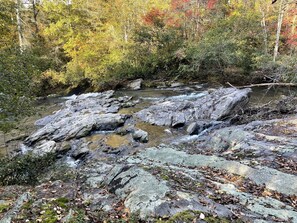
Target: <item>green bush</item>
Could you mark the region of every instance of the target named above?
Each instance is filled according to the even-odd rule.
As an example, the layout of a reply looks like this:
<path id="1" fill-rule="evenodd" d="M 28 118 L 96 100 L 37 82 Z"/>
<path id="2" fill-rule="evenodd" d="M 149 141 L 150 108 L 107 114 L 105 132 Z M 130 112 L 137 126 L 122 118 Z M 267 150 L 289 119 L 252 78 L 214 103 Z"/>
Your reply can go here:
<path id="1" fill-rule="evenodd" d="M 183 38 L 180 36 L 180 32 L 174 28 L 167 28 L 151 26 L 140 26 L 136 31 L 134 38 L 134 42 L 127 51 L 127 54 L 122 62 L 117 64 L 111 69 L 110 76 L 117 78 L 123 78 L 130 79 L 142 77 L 143 78 L 153 78 L 154 75 L 158 75 L 161 73 L 167 74 L 166 75 L 174 73 L 177 69 L 178 65 L 176 53 L 183 45 Z"/>
<path id="2" fill-rule="evenodd" d="M 267 81 L 280 82 L 291 82 L 296 83 L 297 81 L 297 58 L 289 55 L 280 55 L 275 63 L 273 60 L 272 56 L 260 56 L 255 58 L 254 61 L 254 69 L 262 71 L 269 80 Z"/>
<path id="3" fill-rule="evenodd" d="M 16 157 L 10 158 L 5 157 L 5 158 L 0 159 L 0 186 L 13 185 L 33 185 L 38 183 L 39 178 L 45 171 L 49 169 L 51 165 L 55 162 L 56 158 L 55 154 L 49 153 L 41 157 L 32 154 L 20 155 Z"/>
<path id="4" fill-rule="evenodd" d="M 241 68 L 244 72 L 248 73 L 251 71 L 253 63 L 253 59 L 257 54 L 262 52 L 261 38 L 253 34 L 259 32 L 260 26 L 255 25 L 256 17 L 250 14 L 242 14 L 238 15 L 233 15 L 225 19 L 221 19 L 202 36 L 201 40 L 195 43 L 191 41 L 186 48 L 184 62 L 179 65 L 179 73 L 196 77 L 205 72 L 224 74 L 224 69 L 237 68 Z"/>
<path id="5" fill-rule="evenodd" d="M 18 118 L 31 113 L 32 111 L 32 103 L 33 87 L 32 80 L 36 71 L 36 69 L 31 59 L 32 59 L 31 54 L 28 52 L 19 53 L 21 52 L 17 49 L 8 49 L 0 51 L 0 131 L 7 131 L 13 124 Z"/>

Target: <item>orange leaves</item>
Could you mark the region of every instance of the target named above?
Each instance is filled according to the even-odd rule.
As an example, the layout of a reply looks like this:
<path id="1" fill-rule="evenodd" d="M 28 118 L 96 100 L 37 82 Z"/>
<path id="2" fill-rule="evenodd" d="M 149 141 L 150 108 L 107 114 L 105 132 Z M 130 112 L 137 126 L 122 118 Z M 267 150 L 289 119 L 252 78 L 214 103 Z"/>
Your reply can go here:
<path id="1" fill-rule="evenodd" d="M 152 25 L 159 26 L 164 24 L 165 14 L 165 12 L 160 10 L 161 9 L 153 8 L 143 17 L 144 23 L 148 25 Z"/>
<path id="2" fill-rule="evenodd" d="M 190 2 L 190 0 L 172 0 L 171 3 L 171 8 L 174 10 L 184 10 L 184 9 L 186 5 L 186 4 Z"/>
<path id="3" fill-rule="evenodd" d="M 217 0 L 208 0 L 207 5 L 207 9 L 211 10 L 212 8 L 213 10 L 217 2 Z"/>

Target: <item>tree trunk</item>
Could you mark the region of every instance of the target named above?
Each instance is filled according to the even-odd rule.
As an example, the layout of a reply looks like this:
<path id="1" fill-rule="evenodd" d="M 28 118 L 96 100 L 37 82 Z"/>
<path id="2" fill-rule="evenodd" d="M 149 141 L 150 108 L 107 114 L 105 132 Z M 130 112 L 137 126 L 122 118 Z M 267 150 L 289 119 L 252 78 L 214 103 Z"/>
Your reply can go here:
<path id="1" fill-rule="evenodd" d="M 124 25 L 124 40 L 126 44 L 128 41 L 128 33 L 127 28 L 128 30 L 127 25 Z"/>
<path id="2" fill-rule="evenodd" d="M 273 59 L 273 62 L 275 62 L 278 54 L 279 44 L 279 42 L 281 30 L 284 14 L 286 10 L 287 5 L 286 1 L 288 0 L 281 0 L 280 3 L 278 18 L 277 29 L 276 39 L 275 43 Z"/>
<path id="3" fill-rule="evenodd" d="M 261 15 L 262 13 L 262 18 L 261 25 L 263 29 L 263 33 L 264 45 L 264 52 L 266 56 L 268 53 L 268 35 L 266 23 L 266 15 L 265 10 L 261 7 L 260 6 Z"/>
<path id="4" fill-rule="evenodd" d="M 16 16 L 17 28 L 19 40 L 19 44 L 20 50 L 22 53 L 25 47 L 25 42 L 23 30 L 23 25 L 21 17 L 20 8 L 21 8 L 21 4 L 22 4 L 20 0 L 16 0 Z"/>
<path id="5" fill-rule="evenodd" d="M 36 36 L 38 35 L 39 31 L 38 23 L 37 21 L 38 11 L 36 5 L 37 7 L 38 2 L 36 0 L 32 0 L 32 4 L 33 18 L 35 28 L 35 32 Z"/>

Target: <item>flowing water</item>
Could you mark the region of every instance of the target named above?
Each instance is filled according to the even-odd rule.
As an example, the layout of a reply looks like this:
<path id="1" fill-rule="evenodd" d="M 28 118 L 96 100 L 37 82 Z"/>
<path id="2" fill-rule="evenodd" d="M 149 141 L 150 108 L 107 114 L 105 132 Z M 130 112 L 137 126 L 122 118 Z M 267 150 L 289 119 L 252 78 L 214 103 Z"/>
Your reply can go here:
<path id="1" fill-rule="evenodd" d="M 22 148 L 20 145 L 23 139 L 36 130 L 37 128 L 34 124 L 35 121 L 41 118 L 51 114 L 61 108 L 63 102 L 72 97 L 65 97 L 63 98 L 50 98 L 43 100 L 39 100 L 36 104 L 36 114 L 22 120 L 15 129 L 6 134 L 0 133 L 0 156 L 6 155 L 9 151 Z M 209 90 L 207 88 L 203 88 L 196 90 L 190 86 L 171 89 L 146 89 L 138 91 L 126 90 L 117 91 L 114 97 L 125 96 L 132 96 L 134 100 L 139 100 L 139 103 L 132 107 L 120 109 L 119 113 L 131 115 L 149 106 L 156 101 L 166 99 L 177 100 L 194 100 L 204 95 L 205 90 Z M 156 126 L 143 122 L 137 121 L 135 126 L 149 133 L 149 142 L 145 146 L 154 146 L 163 143 L 174 143 L 176 140 L 185 135 L 185 129 L 171 129 L 164 127 Z M 279 99 L 283 95 L 288 96 L 297 94 L 297 88 L 279 87 L 268 88 L 266 87 L 254 87 L 250 100 L 250 105 L 263 105 Z M 116 134 L 108 134 L 101 132 L 94 132 L 94 134 L 84 139 L 89 143 L 88 147 L 92 150 L 94 150 L 100 146 L 100 142 L 103 140 L 105 144 L 111 147 L 116 148 L 124 145 L 129 146 L 131 140 L 126 136 L 120 136 Z M 185 138 L 184 136 L 184 140 L 191 140 L 191 137 Z"/>

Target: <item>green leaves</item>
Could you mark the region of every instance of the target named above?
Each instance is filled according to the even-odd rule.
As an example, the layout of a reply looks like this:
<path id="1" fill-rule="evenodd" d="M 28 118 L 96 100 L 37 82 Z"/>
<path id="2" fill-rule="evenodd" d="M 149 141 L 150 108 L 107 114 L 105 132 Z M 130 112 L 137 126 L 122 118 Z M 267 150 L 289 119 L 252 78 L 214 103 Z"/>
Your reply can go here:
<path id="1" fill-rule="evenodd" d="M 0 51 L 0 130 L 5 132 L 9 130 L 18 119 L 23 116 L 29 114 L 33 111 L 31 101 L 32 103 L 33 88 L 32 80 L 36 70 L 35 66 L 30 61 L 31 57 L 26 53 L 21 54 L 17 49 L 11 49 L 7 50 Z"/>
<path id="2" fill-rule="evenodd" d="M 37 183 L 39 179 L 38 178 L 55 162 L 56 158 L 55 154 L 49 153 L 41 157 L 31 154 L 24 155 L 15 157 L 11 159 L 9 158 L 0 158 L 0 186 L 15 185 L 13 184 L 24 185 L 33 185 Z"/>

